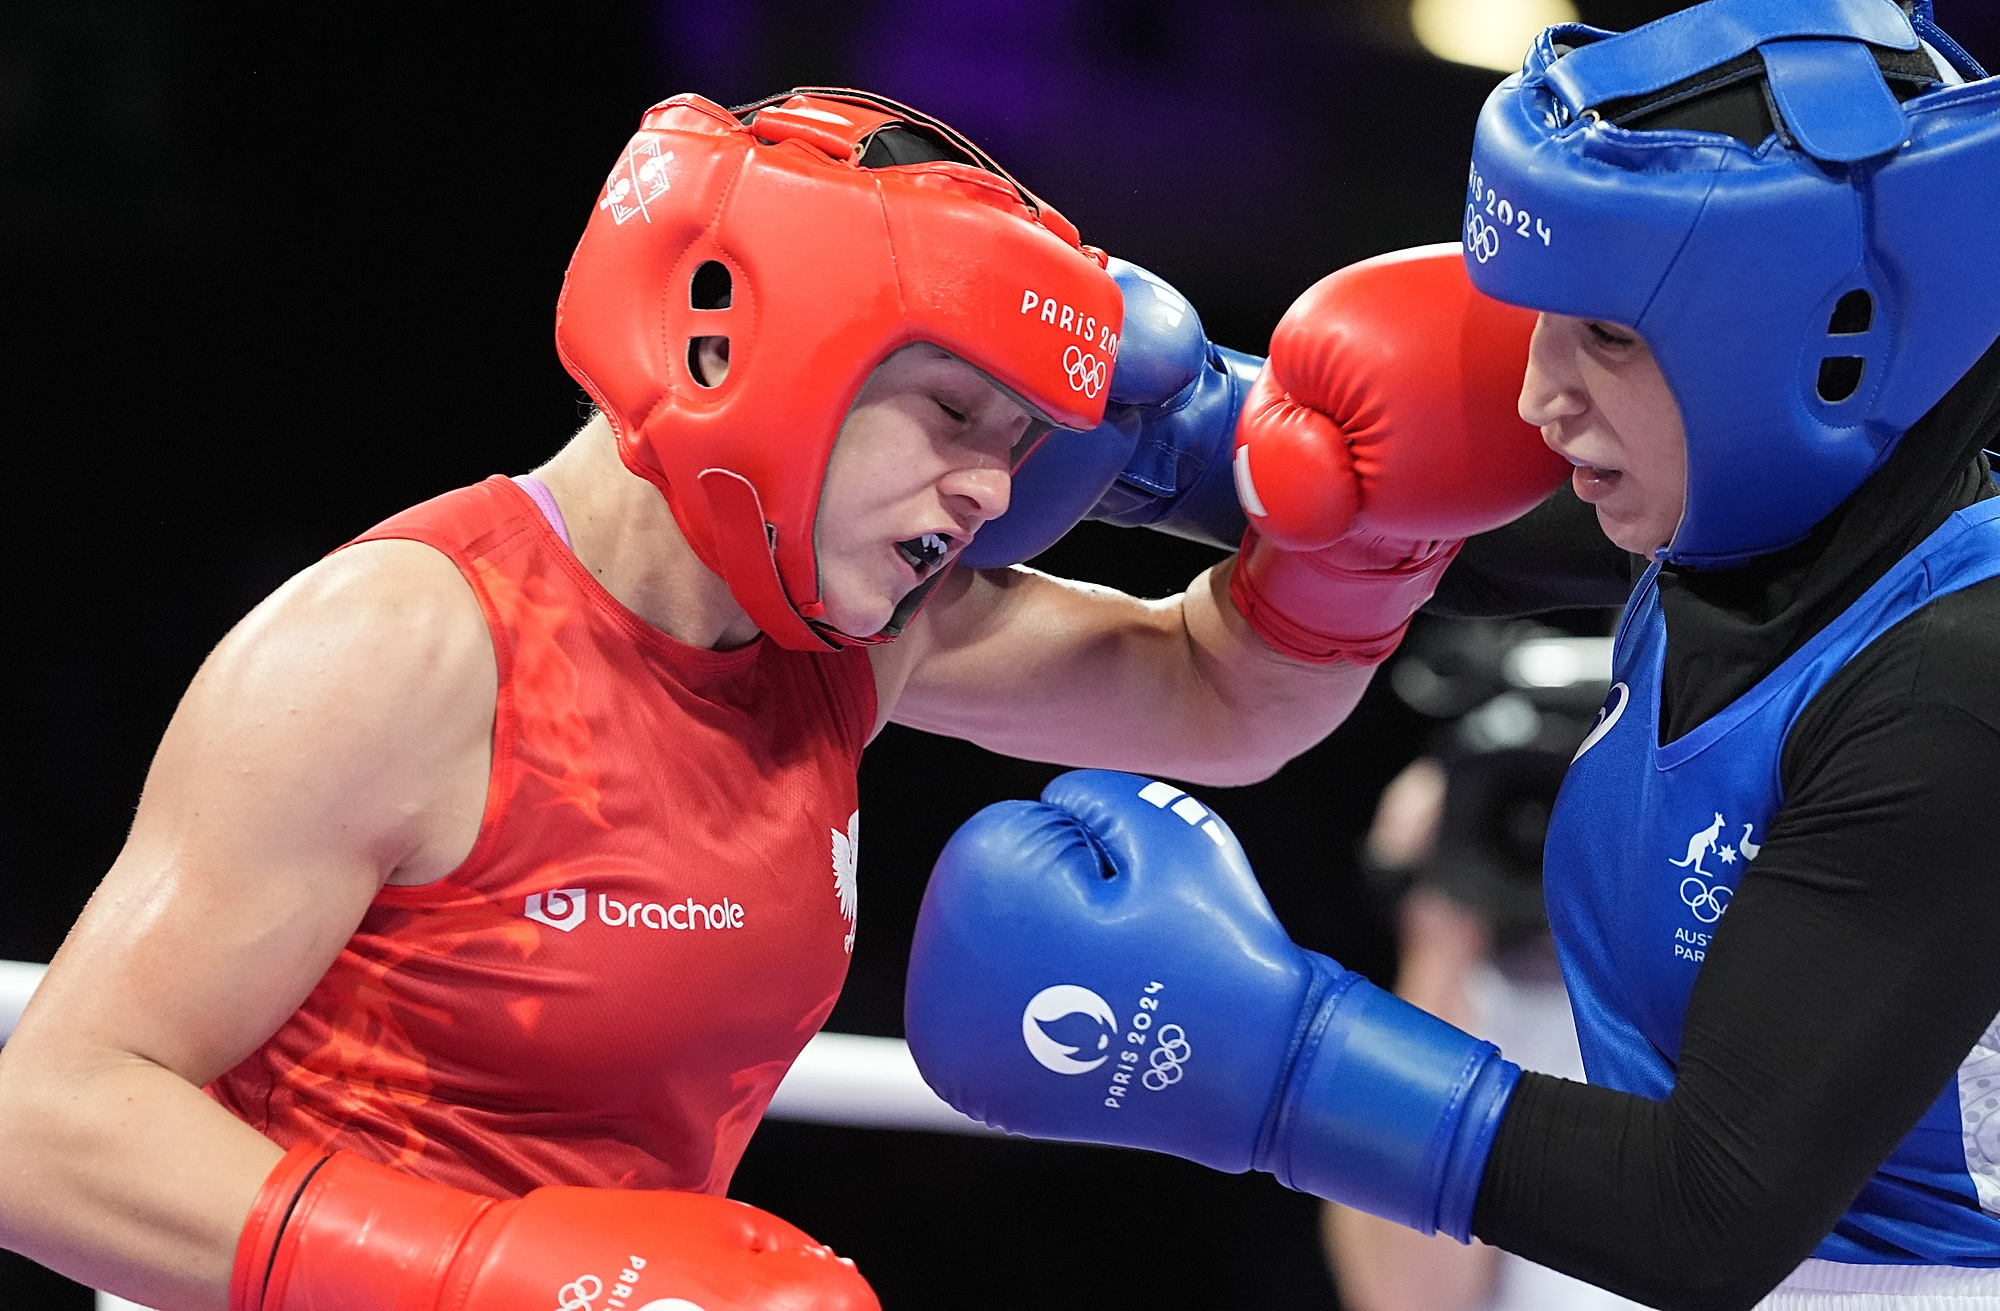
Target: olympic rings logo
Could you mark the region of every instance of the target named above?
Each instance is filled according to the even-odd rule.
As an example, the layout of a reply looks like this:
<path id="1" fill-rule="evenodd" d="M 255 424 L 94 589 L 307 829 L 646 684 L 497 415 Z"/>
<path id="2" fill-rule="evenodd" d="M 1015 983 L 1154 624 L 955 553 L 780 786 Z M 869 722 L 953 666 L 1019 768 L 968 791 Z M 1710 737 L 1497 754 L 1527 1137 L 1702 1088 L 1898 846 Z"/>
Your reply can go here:
<path id="1" fill-rule="evenodd" d="M 558 1289 L 558 1303 L 556 1311 L 591 1311 L 592 1303 L 603 1294 L 604 1288 L 602 1280 L 596 1276 L 585 1274 Z"/>
<path id="2" fill-rule="evenodd" d="M 1156 1044 L 1149 1058 L 1150 1067 L 1142 1076 L 1142 1083 L 1150 1090 L 1161 1091 L 1183 1078 L 1183 1065 L 1191 1056 L 1191 1048 L 1182 1026 L 1171 1024 L 1162 1027 L 1156 1036 Z"/>
<path id="3" fill-rule="evenodd" d="M 1488 222 L 1477 212 L 1473 203 L 1469 201 L 1466 208 L 1465 239 L 1466 248 L 1483 265 L 1498 253 L 1500 245 L 1500 231 Z"/>
<path id="4" fill-rule="evenodd" d="M 1712 924 L 1719 920 L 1726 910 L 1733 893 L 1730 888 L 1720 885 L 1710 885 L 1698 877 L 1690 876 L 1682 880 L 1680 887 L 1680 897 L 1700 922 Z"/>
<path id="5" fill-rule="evenodd" d="M 1097 356 L 1083 352 L 1078 346 L 1072 345 L 1065 350 L 1063 362 L 1072 389 L 1094 398 L 1104 386 L 1106 379 L 1106 366 Z"/>

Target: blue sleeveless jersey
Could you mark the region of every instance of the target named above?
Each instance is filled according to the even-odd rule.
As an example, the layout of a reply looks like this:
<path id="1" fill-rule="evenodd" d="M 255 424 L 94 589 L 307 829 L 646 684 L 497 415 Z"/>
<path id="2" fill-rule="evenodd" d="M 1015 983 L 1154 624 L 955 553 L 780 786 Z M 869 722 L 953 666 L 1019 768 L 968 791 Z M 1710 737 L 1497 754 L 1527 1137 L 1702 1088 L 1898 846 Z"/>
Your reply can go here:
<path id="1" fill-rule="evenodd" d="M 1778 769 L 1783 745 L 1798 712 L 1855 653 L 1930 600 L 2000 574 L 2000 499 L 1988 499 L 1955 514 L 1839 617 L 1737 701 L 1675 742 L 1659 746 L 1659 704 L 1667 633 L 1653 566 L 1637 589 L 1618 631 L 1612 692 L 1564 781 L 1545 849 L 1547 902 L 1590 1082 L 1664 1101 L 1672 1089 L 1688 996 L 1713 931 L 1784 800 Z M 1814 1256 L 1847 1264 L 2000 1265 L 2000 1021 L 1996 1019 L 1943 1093 L 1882 1165 Z"/>

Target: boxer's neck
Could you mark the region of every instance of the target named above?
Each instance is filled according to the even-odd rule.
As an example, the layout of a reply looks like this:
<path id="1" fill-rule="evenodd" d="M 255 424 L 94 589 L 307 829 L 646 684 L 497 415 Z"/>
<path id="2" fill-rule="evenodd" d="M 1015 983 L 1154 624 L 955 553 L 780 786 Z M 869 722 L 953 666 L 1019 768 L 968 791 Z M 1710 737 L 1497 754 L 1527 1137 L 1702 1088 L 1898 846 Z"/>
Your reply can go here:
<path id="1" fill-rule="evenodd" d="M 651 625 L 681 641 L 704 648 L 727 649 L 751 641 L 758 632 L 720 577 L 703 565 L 681 533 L 662 494 L 652 484 L 624 468 L 608 420 L 598 414 L 555 457 L 535 471 L 555 497 L 568 528 L 574 553 L 613 597 Z"/>

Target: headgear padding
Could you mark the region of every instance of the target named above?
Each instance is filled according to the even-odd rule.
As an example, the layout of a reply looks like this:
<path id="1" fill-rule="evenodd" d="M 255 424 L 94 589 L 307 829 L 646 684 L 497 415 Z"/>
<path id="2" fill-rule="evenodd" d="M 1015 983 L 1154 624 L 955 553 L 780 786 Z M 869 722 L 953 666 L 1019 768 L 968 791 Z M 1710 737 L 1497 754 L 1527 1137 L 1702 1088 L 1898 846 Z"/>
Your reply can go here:
<path id="1" fill-rule="evenodd" d="M 972 365 L 1034 412 L 1030 433 L 1099 424 L 1122 319 L 1122 298 L 1100 251 L 1080 245 L 1076 229 L 951 128 L 889 100 L 845 89 L 805 88 L 732 112 L 696 95 L 679 95 L 652 108 L 613 169 L 569 268 L 556 320 L 559 355 L 612 423 L 624 464 L 662 489 L 683 535 L 760 629 L 788 648 L 814 650 L 895 636 L 939 575 L 910 595 L 877 639 L 854 639 L 823 624 L 813 532 L 825 472 L 844 418 L 871 371 L 900 346 L 929 342 Z M 911 151 L 868 148 L 886 128 L 917 134 L 958 158 L 866 167 Z M 709 336 L 728 339 L 727 377 L 709 387 L 693 372 L 694 343 Z"/>
<path id="2" fill-rule="evenodd" d="M 2000 279 L 1992 275 L 1995 215 L 2000 213 L 2000 85 L 1979 81 L 1985 73 L 1931 23 L 1929 0 L 1906 13 L 1890 0 L 1713 0 L 1619 36 L 1576 24 L 1550 28 L 1487 101 L 1477 128 L 1463 229 L 1472 282 L 1490 296 L 1534 309 L 1631 326 L 1648 341 L 1679 404 L 1688 442 L 1685 512 L 1663 558 L 1699 566 L 1727 566 L 1796 543 L 1883 463 L 1904 431 L 1930 409 L 2000 334 Z M 1754 145 L 1716 131 L 1623 128 L 1610 120 L 1688 101 L 1743 82 L 1762 89 L 1776 132 Z M 1892 92 L 1882 68 L 1899 63 L 1932 70 L 1925 42 L 1944 74 Z"/>

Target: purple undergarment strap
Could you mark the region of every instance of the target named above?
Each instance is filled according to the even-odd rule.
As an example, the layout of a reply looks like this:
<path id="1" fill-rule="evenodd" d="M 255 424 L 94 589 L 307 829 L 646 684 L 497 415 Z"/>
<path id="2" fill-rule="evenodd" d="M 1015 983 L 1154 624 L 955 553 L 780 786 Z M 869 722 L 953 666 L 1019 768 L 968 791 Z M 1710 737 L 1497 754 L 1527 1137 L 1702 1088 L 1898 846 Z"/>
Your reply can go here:
<path id="1" fill-rule="evenodd" d="M 512 480 L 532 498 L 565 546 L 571 545 L 565 522 L 558 505 L 548 487 L 538 478 L 531 474 L 515 475 Z"/>

